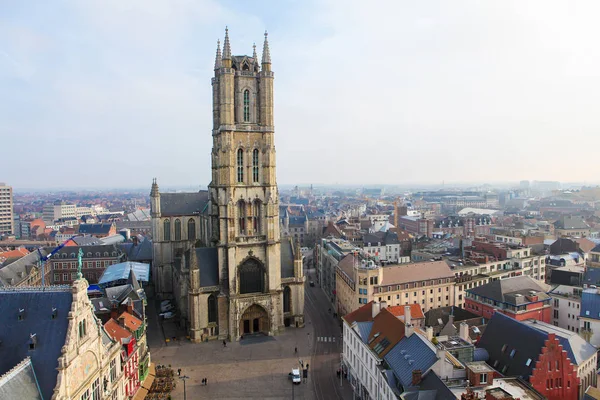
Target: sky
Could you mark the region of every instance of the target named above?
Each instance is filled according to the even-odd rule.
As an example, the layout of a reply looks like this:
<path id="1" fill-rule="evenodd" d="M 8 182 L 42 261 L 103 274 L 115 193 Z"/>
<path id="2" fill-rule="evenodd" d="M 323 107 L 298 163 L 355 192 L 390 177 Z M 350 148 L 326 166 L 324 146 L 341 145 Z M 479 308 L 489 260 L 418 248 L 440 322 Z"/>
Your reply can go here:
<path id="1" fill-rule="evenodd" d="M 264 30 L 268 30 L 275 82 L 275 124 L 278 182 L 285 184 L 383 184 L 518 181 L 522 179 L 597 182 L 600 141 L 600 46 L 599 1 L 526 1 L 288 0 L 259 1 L 166 0 L 32 0 L 28 2 L 0 0 L 0 180 L 18 188 L 149 187 L 154 176 L 161 185 L 208 185 L 210 177 L 211 126 L 211 83 L 217 39 L 222 39 L 228 25 L 233 54 L 252 54 L 253 41 L 261 54 Z"/>

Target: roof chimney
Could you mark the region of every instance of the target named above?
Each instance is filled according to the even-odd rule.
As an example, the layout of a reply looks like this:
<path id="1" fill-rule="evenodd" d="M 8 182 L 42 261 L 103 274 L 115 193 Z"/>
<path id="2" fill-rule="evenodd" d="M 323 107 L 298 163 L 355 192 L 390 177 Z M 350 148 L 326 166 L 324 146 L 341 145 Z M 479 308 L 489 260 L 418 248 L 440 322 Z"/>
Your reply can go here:
<path id="1" fill-rule="evenodd" d="M 422 371 L 419 369 L 412 371 L 412 386 L 416 386 L 420 385 L 422 378 Z"/>
<path id="2" fill-rule="evenodd" d="M 459 328 L 459 334 L 460 338 L 467 342 L 470 342 L 469 331 L 469 327 L 467 323 L 463 322 L 461 322 Z"/>
<path id="3" fill-rule="evenodd" d="M 381 311 L 381 304 L 374 301 L 372 303 L 372 318 L 375 318 L 377 314 Z"/>
<path id="4" fill-rule="evenodd" d="M 410 326 L 412 325 L 411 316 L 411 307 L 407 305 L 407 306 L 404 307 L 404 313 L 405 321 L 404 321 L 406 326 Z"/>
<path id="5" fill-rule="evenodd" d="M 429 326 L 427 327 L 426 328 L 426 336 L 429 342 L 430 340 L 430 343 L 433 339 L 434 334 L 433 329 L 433 327 Z"/>

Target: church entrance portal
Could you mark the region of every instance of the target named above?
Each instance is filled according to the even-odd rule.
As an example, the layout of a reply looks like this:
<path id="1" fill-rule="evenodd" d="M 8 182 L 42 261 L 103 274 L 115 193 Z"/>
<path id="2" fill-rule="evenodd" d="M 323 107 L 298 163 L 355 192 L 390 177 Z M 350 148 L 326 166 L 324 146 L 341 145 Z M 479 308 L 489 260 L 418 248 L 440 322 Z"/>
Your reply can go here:
<path id="1" fill-rule="evenodd" d="M 269 328 L 269 317 L 266 311 L 260 306 L 255 304 L 246 309 L 241 318 L 240 325 L 240 335 L 244 335 L 258 333 L 263 333 L 268 334 Z"/>

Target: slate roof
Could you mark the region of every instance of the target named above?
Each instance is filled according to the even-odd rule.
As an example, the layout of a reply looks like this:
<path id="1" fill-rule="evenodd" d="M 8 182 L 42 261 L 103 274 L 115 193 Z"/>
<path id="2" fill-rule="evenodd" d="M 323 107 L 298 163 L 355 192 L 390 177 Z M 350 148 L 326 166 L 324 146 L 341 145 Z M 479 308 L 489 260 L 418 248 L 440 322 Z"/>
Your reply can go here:
<path id="1" fill-rule="evenodd" d="M 42 397 L 33 366 L 29 357 L 28 357 L 5 374 L 0 377 L 0 399 L 13 399 L 42 400 Z"/>
<path id="2" fill-rule="evenodd" d="M 188 193 L 160 193 L 160 206 L 161 216 L 167 217 L 174 216 L 186 216 L 200 214 L 203 210 L 209 200 L 209 195 L 208 191 L 198 191 L 200 192 Z"/>
<path id="3" fill-rule="evenodd" d="M 413 388 L 407 393 L 403 394 L 405 400 L 444 400 L 455 399 L 455 395 L 437 375 L 434 371 L 430 371 L 424 375 L 421 382 L 418 386 L 418 388 Z"/>
<path id="4" fill-rule="evenodd" d="M 147 238 L 142 239 L 144 240 L 139 241 L 137 245 L 131 242 L 118 244 L 121 249 L 126 253 L 128 261 L 152 261 L 153 257 L 152 241 Z"/>
<path id="5" fill-rule="evenodd" d="M 100 239 L 94 236 L 77 236 L 72 239 L 72 240 L 75 244 L 79 246 L 83 246 L 96 245 L 100 243 Z"/>
<path id="6" fill-rule="evenodd" d="M 496 312 L 492 317 L 478 343 L 477 347 L 486 349 L 489 355 L 488 364 L 506 376 L 520 376 L 526 378 L 530 376 L 543 347 L 548 335 L 541 331 L 533 329 L 526 325 L 501 313 Z M 510 356 L 512 350 L 516 350 L 512 359 Z M 526 364 L 528 359 L 532 359 L 528 367 Z M 506 346 L 505 351 L 502 351 L 503 346 Z"/>
<path id="7" fill-rule="evenodd" d="M 283 239 L 281 242 L 280 247 L 280 268 L 281 278 L 288 278 L 294 276 L 294 258 L 292 246 L 292 241 Z"/>
<path id="8" fill-rule="evenodd" d="M 554 227 L 557 229 L 590 229 L 589 225 L 580 217 L 576 216 L 562 216 L 561 218 L 554 222 Z"/>
<path id="9" fill-rule="evenodd" d="M 582 293 L 581 301 L 580 316 L 586 318 L 600 320 L 600 296 L 597 289 L 592 288 L 590 289 L 584 289 Z"/>
<path id="10" fill-rule="evenodd" d="M 410 337 L 405 337 L 390 350 L 384 358 L 405 390 L 411 386 L 412 380 L 412 370 L 420 370 L 425 374 L 435 363 L 438 359 L 435 348 L 426 339 L 417 333 L 413 333 Z"/>
<path id="11" fill-rule="evenodd" d="M 357 322 L 357 326 L 360 334 L 361 340 L 365 343 L 369 342 L 368 341 L 369 335 L 371 331 L 373 325 L 373 321 L 366 321 L 364 322 Z"/>
<path id="12" fill-rule="evenodd" d="M 0 287 L 7 286 L 12 286 L 16 285 L 28 277 L 28 275 L 33 267 L 36 266 L 40 259 L 39 252 L 44 256 L 48 253 L 45 249 L 41 249 L 38 251 L 34 251 L 27 255 L 13 262 L 7 263 L 0 268 Z"/>
<path id="13" fill-rule="evenodd" d="M 405 331 L 405 324 L 386 309 L 382 309 L 373 319 L 373 324 L 367 344 L 370 349 L 380 358 L 384 358 L 387 353 L 404 337 Z"/>
<path id="14" fill-rule="evenodd" d="M 81 234 L 92 235 L 97 235 L 99 234 L 108 235 L 113 225 L 112 223 L 99 223 L 95 224 L 80 224 L 77 231 Z"/>
<path id="15" fill-rule="evenodd" d="M 451 313 L 454 317 L 454 323 L 459 322 L 470 319 L 479 317 L 477 315 L 459 307 L 453 306 L 449 306 L 447 307 L 441 307 L 427 311 L 425 314 L 425 326 L 429 326 L 434 327 L 439 326 L 443 327 L 448 323 Z"/>
<path id="16" fill-rule="evenodd" d="M 70 311 L 73 298 L 71 288 L 57 288 L 47 287 L 44 291 L 32 290 L 20 290 L 0 291 L 0 339 L 3 343 L 0 347 L 0 375 L 4 374 L 21 362 L 29 356 L 34 367 L 41 393 L 45 399 L 50 399 L 56 386 L 58 359 L 61 354 L 61 348 L 65 343 L 69 320 L 67 318 Z M 37 341 L 35 350 L 29 350 L 30 334 L 36 334 Z M 22 320 L 18 319 L 19 309 L 24 309 L 24 316 Z M 51 319 L 53 307 L 57 309 L 57 318 Z"/>
<path id="17" fill-rule="evenodd" d="M 200 248 L 196 248 L 196 255 L 200 276 L 200 286 L 202 287 L 215 286 L 219 284 L 219 276 L 218 271 L 219 267 L 218 262 L 218 252 L 216 247 L 202 247 Z"/>
<path id="18" fill-rule="evenodd" d="M 546 334 L 554 333 L 558 339 L 563 348 L 567 353 L 571 361 L 578 366 L 584 363 L 596 353 L 596 348 L 584 340 L 578 333 L 572 332 L 566 329 L 557 327 L 553 325 L 538 321 L 532 320 L 523 321 L 523 323 L 531 328 Z"/>
<path id="19" fill-rule="evenodd" d="M 504 279 L 500 279 L 468 290 L 466 292 L 499 302 L 515 305 L 525 304 L 529 302 L 525 296 L 529 294 L 529 291 L 534 291 L 538 294 L 539 301 L 548 298 L 545 292 L 549 291 L 549 287 L 543 283 L 527 276 L 523 275 Z M 515 296 L 517 294 L 521 294 L 521 297 Z"/>
<path id="20" fill-rule="evenodd" d="M 52 258 L 54 260 L 60 258 L 73 259 L 77 259 L 77 255 L 80 248 L 83 250 L 83 258 L 97 258 L 96 253 L 100 253 L 100 258 L 108 257 L 119 257 L 122 253 L 118 247 L 112 244 L 102 245 L 93 244 L 95 245 L 72 246 L 68 246 L 64 247 L 55 253 Z M 50 252 L 51 248 L 47 248 L 45 251 Z M 116 256 L 112 255 L 114 251 L 118 254 Z M 108 252 L 108 256 L 104 256 L 106 252 Z M 65 255 L 63 258 L 63 254 Z"/>

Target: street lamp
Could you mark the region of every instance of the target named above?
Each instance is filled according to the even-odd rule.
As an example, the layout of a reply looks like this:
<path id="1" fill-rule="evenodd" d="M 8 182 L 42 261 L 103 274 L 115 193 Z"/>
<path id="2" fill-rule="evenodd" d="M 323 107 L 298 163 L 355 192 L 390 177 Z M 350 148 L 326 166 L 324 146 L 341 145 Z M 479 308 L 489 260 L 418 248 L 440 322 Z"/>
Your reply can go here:
<path id="1" fill-rule="evenodd" d="M 183 380 L 184 388 L 184 400 L 187 400 L 186 395 L 186 380 L 190 378 L 189 377 L 184 375 L 185 376 L 180 376 L 179 379 Z"/>

